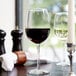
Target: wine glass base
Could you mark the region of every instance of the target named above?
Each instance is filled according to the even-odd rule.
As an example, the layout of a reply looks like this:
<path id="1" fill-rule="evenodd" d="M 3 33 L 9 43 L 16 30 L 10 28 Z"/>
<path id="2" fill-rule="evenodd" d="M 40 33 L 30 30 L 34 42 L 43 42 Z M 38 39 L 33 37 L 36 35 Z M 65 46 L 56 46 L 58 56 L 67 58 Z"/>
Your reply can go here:
<path id="1" fill-rule="evenodd" d="M 68 76 L 76 76 L 76 74 L 73 72 L 72 72 L 68 74 L 70 75 Z"/>
<path id="2" fill-rule="evenodd" d="M 40 70 L 36 69 L 32 69 L 34 70 L 30 70 L 28 73 L 28 74 L 33 75 L 46 75 L 50 73 L 48 71 L 39 69 Z"/>
<path id="3" fill-rule="evenodd" d="M 69 65 L 67 66 L 71 65 L 67 62 L 61 62 L 59 63 L 56 64 L 58 65 L 64 66 Z"/>

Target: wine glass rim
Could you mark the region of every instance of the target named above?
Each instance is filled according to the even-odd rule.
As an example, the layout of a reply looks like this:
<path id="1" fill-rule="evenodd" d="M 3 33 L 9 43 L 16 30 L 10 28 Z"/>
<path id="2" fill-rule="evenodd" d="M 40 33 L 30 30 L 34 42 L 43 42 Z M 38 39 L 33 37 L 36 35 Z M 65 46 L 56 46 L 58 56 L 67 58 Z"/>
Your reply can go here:
<path id="1" fill-rule="evenodd" d="M 57 12 L 56 14 L 55 12 L 54 23 L 54 27 L 55 25 L 55 18 L 57 18 L 57 15 L 64 15 L 64 13 L 67 17 L 68 13 L 69 12 Z"/>
<path id="2" fill-rule="evenodd" d="M 65 14 L 68 15 L 68 12 L 58 12 L 54 15 L 61 15 Z"/>
<path id="3" fill-rule="evenodd" d="M 47 11 L 47 9 L 45 8 L 37 8 L 33 9 L 29 9 L 28 11 L 32 12 L 39 11 L 39 12 L 42 11 Z"/>

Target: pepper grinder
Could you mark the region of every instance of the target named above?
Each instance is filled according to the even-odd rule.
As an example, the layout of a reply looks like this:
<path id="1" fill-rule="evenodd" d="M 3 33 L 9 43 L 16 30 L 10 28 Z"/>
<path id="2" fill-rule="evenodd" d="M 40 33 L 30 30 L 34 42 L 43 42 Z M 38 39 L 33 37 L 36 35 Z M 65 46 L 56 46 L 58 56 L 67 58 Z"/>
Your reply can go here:
<path id="1" fill-rule="evenodd" d="M 0 29 L 0 55 L 4 54 L 5 53 L 4 40 L 5 40 L 4 37 L 6 36 L 6 32 L 5 31 Z M 0 69 L 1 67 L 1 61 L 0 63 Z"/>
<path id="2" fill-rule="evenodd" d="M 12 53 L 13 52 L 18 51 L 22 51 L 22 41 L 21 43 L 23 32 L 20 30 L 14 30 L 11 32 L 13 43 Z"/>
<path id="3" fill-rule="evenodd" d="M 0 30 L 0 55 L 5 53 L 4 41 L 5 40 L 4 37 L 6 36 L 6 32 L 2 30 Z"/>
<path id="4" fill-rule="evenodd" d="M 12 52 L 16 54 L 18 59 L 17 60 L 16 66 L 17 65 L 23 65 L 27 60 L 26 56 L 23 50 L 22 49 L 22 38 L 23 32 L 21 30 L 15 29 L 17 30 L 13 30 L 11 33 L 11 34 L 13 38 L 13 45 Z"/>

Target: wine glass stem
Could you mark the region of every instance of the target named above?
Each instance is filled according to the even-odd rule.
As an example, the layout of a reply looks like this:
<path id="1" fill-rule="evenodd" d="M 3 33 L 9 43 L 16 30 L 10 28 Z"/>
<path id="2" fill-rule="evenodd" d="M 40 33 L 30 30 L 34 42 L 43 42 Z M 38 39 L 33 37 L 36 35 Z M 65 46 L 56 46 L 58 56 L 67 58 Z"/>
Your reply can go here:
<path id="1" fill-rule="evenodd" d="M 39 71 L 40 67 L 40 44 L 38 44 L 37 47 L 37 55 L 38 53 L 37 62 L 37 68 Z"/>
<path id="2" fill-rule="evenodd" d="M 69 56 L 70 64 L 70 72 L 72 72 L 72 54 L 71 52 Z"/>

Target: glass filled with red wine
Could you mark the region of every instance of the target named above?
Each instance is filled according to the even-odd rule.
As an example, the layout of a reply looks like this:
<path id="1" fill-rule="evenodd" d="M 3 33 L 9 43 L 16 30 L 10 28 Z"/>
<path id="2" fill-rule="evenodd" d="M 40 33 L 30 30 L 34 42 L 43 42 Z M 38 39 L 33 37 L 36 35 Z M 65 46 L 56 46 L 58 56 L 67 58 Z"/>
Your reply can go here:
<path id="1" fill-rule="evenodd" d="M 47 10 L 48 9 L 46 9 L 36 8 L 38 9 L 28 10 L 27 20 L 27 24 L 25 28 L 25 31 L 28 39 L 37 45 L 37 56 L 38 54 L 37 59 L 37 68 L 35 69 L 31 69 L 33 70 L 29 71 L 29 74 L 38 75 L 40 75 L 45 74 L 43 75 L 50 73 L 48 71 L 41 69 L 40 68 L 40 44 L 44 42 L 47 38 L 50 32 L 50 21 L 49 23 L 50 19 L 49 14 Z"/>

